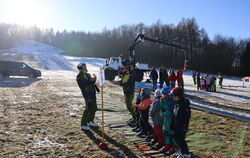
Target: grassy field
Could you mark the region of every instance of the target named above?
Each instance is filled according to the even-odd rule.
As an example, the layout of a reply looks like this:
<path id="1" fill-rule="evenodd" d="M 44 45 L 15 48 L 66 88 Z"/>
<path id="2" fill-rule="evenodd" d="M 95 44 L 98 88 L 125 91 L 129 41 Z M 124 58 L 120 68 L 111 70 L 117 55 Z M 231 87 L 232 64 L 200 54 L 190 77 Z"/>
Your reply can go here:
<path id="1" fill-rule="evenodd" d="M 43 72 L 44 77 L 40 80 L 26 79 L 21 78 L 17 79 L 5 80 L 0 80 L 0 157 L 98 157 L 117 157 L 121 156 L 128 157 L 143 157 L 142 153 L 136 150 L 136 146 L 129 142 L 136 138 L 129 127 L 125 127 L 117 129 L 111 129 L 105 126 L 105 141 L 110 148 L 106 151 L 100 150 L 97 146 L 101 141 L 101 133 L 99 129 L 93 129 L 89 132 L 84 132 L 80 130 L 80 120 L 84 105 L 84 101 L 74 80 L 75 74 L 65 74 L 65 72 Z M 216 158 L 227 157 L 250 157 L 250 135 L 248 123 L 194 110 L 192 110 L 192 116 L 190 124 L 190 129 L 187 135 L 188 145 L 195 156 L 200 157 L 212 157 Z M 105 117 L 106 123 L 124 123 L 130 117 L 126 109 L 120 88 L 109 83 L 105 89 Z M 100 118 L 100 111 L 97 111 L 97 117 Z M 98 104 L 100 104 L 100 96 L 98 93 Z"/>

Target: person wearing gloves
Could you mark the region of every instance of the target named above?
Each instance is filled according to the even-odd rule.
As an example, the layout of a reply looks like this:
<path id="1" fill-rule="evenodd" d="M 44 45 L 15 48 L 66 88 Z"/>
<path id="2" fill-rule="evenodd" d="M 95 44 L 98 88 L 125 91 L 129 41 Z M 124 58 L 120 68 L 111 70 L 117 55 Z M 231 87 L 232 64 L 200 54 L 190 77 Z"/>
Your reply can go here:
<path id="1" fill-rule="evenodd" d="M 170 154 L 174 153 L 176 152 L 178 148 L 176 145 L 177 145 L 174 139 L 175 134 L 174 125 L 174 107 L 175 103 L 173 99 L 169 94 L 171 92 L 171 88 L 169 87 L 164 87 L 166 88 L 162 89 L 162 93 L 163 97 L 162 96 L 160 104 L 162 111 L 162 113 L 164 128 L 165 146 L 161 149 L 163 152 L 167 152 Z"/>
<path id="2" fill-rule="evenodd" d="M 122 61 L 123 66 L 124 64 L 124 70 L 120 73 L 122 74 L 121 81 L 119 82 L 114 82 L 114 84 L 116 84 L 120 86 L 122 86 L 125 99 L 125 103 L 128 111 L 129 111 L 132 116 L 132 118 L 126 123 L 131 127 L 135 127 L 136 125 L 136 115 L 134 107 L 132 102 L 133 102 L 134 97 L 135 83 L 135 76 L 136 76 L 132 66 L 132 62 L 128 59 L 126 59 Z"/>
<path id="3" fill-rule="evenodd" d="M 77 67 L 79 71 L 79 72 L 76 78 L 78 85 L 81 90 L 83 96 L 85 100 L 85 103 L 86 107 L 83 113 L 81 121 L 81 130 L 90 130 L 89 126 L 95 127 L 99 127 L 98 126 L 95 122 L 94 124 L 95 112 L 97 111 L 96 92 L 97 90 L 98 92 L 100 91 L 98 87 L 95 85 L 96 79 L 96 77 L 90 77 L 92 76 L 88 73 L 86 63 L 79 63 Z"/>
<path id="4" fill-rule="evenodd" d="M 153 139 L 148 145 L 152 146 L 155 149 L 159 149 L 163 147 L 165 143 L 164 143 L 163 126 L 163 119 L 160 115 L 161 110 L 160 103 L 161 93 L 161 89 L 156 89 L 156 90 L 154 94 L 155 98 L 152 104 L 152 108 L 150 112 L 150 117 L 152 118 L 153 124 Z"/>

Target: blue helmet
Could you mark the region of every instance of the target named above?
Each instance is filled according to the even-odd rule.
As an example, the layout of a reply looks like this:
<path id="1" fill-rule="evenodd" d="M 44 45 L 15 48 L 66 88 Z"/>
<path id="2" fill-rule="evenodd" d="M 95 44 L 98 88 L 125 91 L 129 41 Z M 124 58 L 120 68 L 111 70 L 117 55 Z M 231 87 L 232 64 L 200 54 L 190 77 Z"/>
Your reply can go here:
<path id="1" fill-rule="evenodd" d="M 166 95 L 170 93 L 172 89 L 171 88 L 167 86 L 168 87 L 164 87 L 161 92 L 163 95 Z"/>

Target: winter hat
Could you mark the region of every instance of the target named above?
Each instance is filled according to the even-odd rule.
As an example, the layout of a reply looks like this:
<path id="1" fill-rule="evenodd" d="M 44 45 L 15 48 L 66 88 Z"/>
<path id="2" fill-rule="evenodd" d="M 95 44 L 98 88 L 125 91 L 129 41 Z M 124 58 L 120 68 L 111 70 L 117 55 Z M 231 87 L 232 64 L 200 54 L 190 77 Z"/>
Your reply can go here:
<path id="1" fill-rule="evenodd" d="M 86 63 L 82 62 L 78 64 L 77 67 L 78 70 L 81 70 L 83 65 L 86 65 Z"/>
<path id="2" fill-rule="evenodd" d="M 184 96 L 184 93 L 183 89 L 179 87 L 174 87 L 176 88 L 173 88 L 170 94 L 173 96 L 177 96 L 182 97 Z"/>

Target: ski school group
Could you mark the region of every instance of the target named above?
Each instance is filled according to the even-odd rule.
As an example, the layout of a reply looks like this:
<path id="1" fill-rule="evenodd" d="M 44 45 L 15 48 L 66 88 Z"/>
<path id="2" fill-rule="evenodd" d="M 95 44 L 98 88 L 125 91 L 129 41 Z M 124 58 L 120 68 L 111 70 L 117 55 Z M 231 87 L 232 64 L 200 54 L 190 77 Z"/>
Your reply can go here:
<path id="1" fill-rule="evenodd" d="M 211 92 L 216 92 L 216 82 L 217 78 L 214 76 L 209 76 L 208 74 L 203 76 L 202 77 L 198 71 L 198 73 L 194 72 L 192 74 L 193 81 L 197 88 L 197 90 L 203 90 Z M 223 75 L 220 73 L 218 73 L 219 84 L 222 89 Z"/>
<path id="2" fill-rule="evenodd" d="M 185 137 L 188 130 L 189 121 L 191 116 L 190 101 L 184 97 L 183 83 L 176 87 L 173 83 L 161 89 L 154 85 L 153 89 L 154 93 L 154 98 L 151 97 L 151 88 L 145 88 L 139 89 L 136 98 L 136 103 L 133 104 L 135 88 L 135 74 L 131 65 L 131 61 L 127 59 L 122 62 L 124 66 L 121 81 L 112 83 L 122 86 L 125 99 L 125 103 L 129 112 L 130 112 L 133 118 L 128 121 L 128 125 L 133 128 L 132 131 L 137 132 L 136 136 L 145 138 L 145 140 L 152 149 L 159 150 L 163 153 L 171 155 L 174 154 L 177 156 L 187 157 L 191 157 Z M 95 113 L 97 109 L 96 98 L 96 91 L 99 91 L 98 87 L 95 85 L 96 77 L 92 77 L 87 71 L 86 63 L 81 63 L 77 66 L 79 73 L 76 78 L 79 87 L 85 100 L 86 107 L 83 113 L 81 124 L 81 129 L 85 131 L 90 130 L 89 126 L 97 127 L 98 125 L 94 121 Z M 149 116 L 153 119 L 153 128 L 149 122 Z"/>

